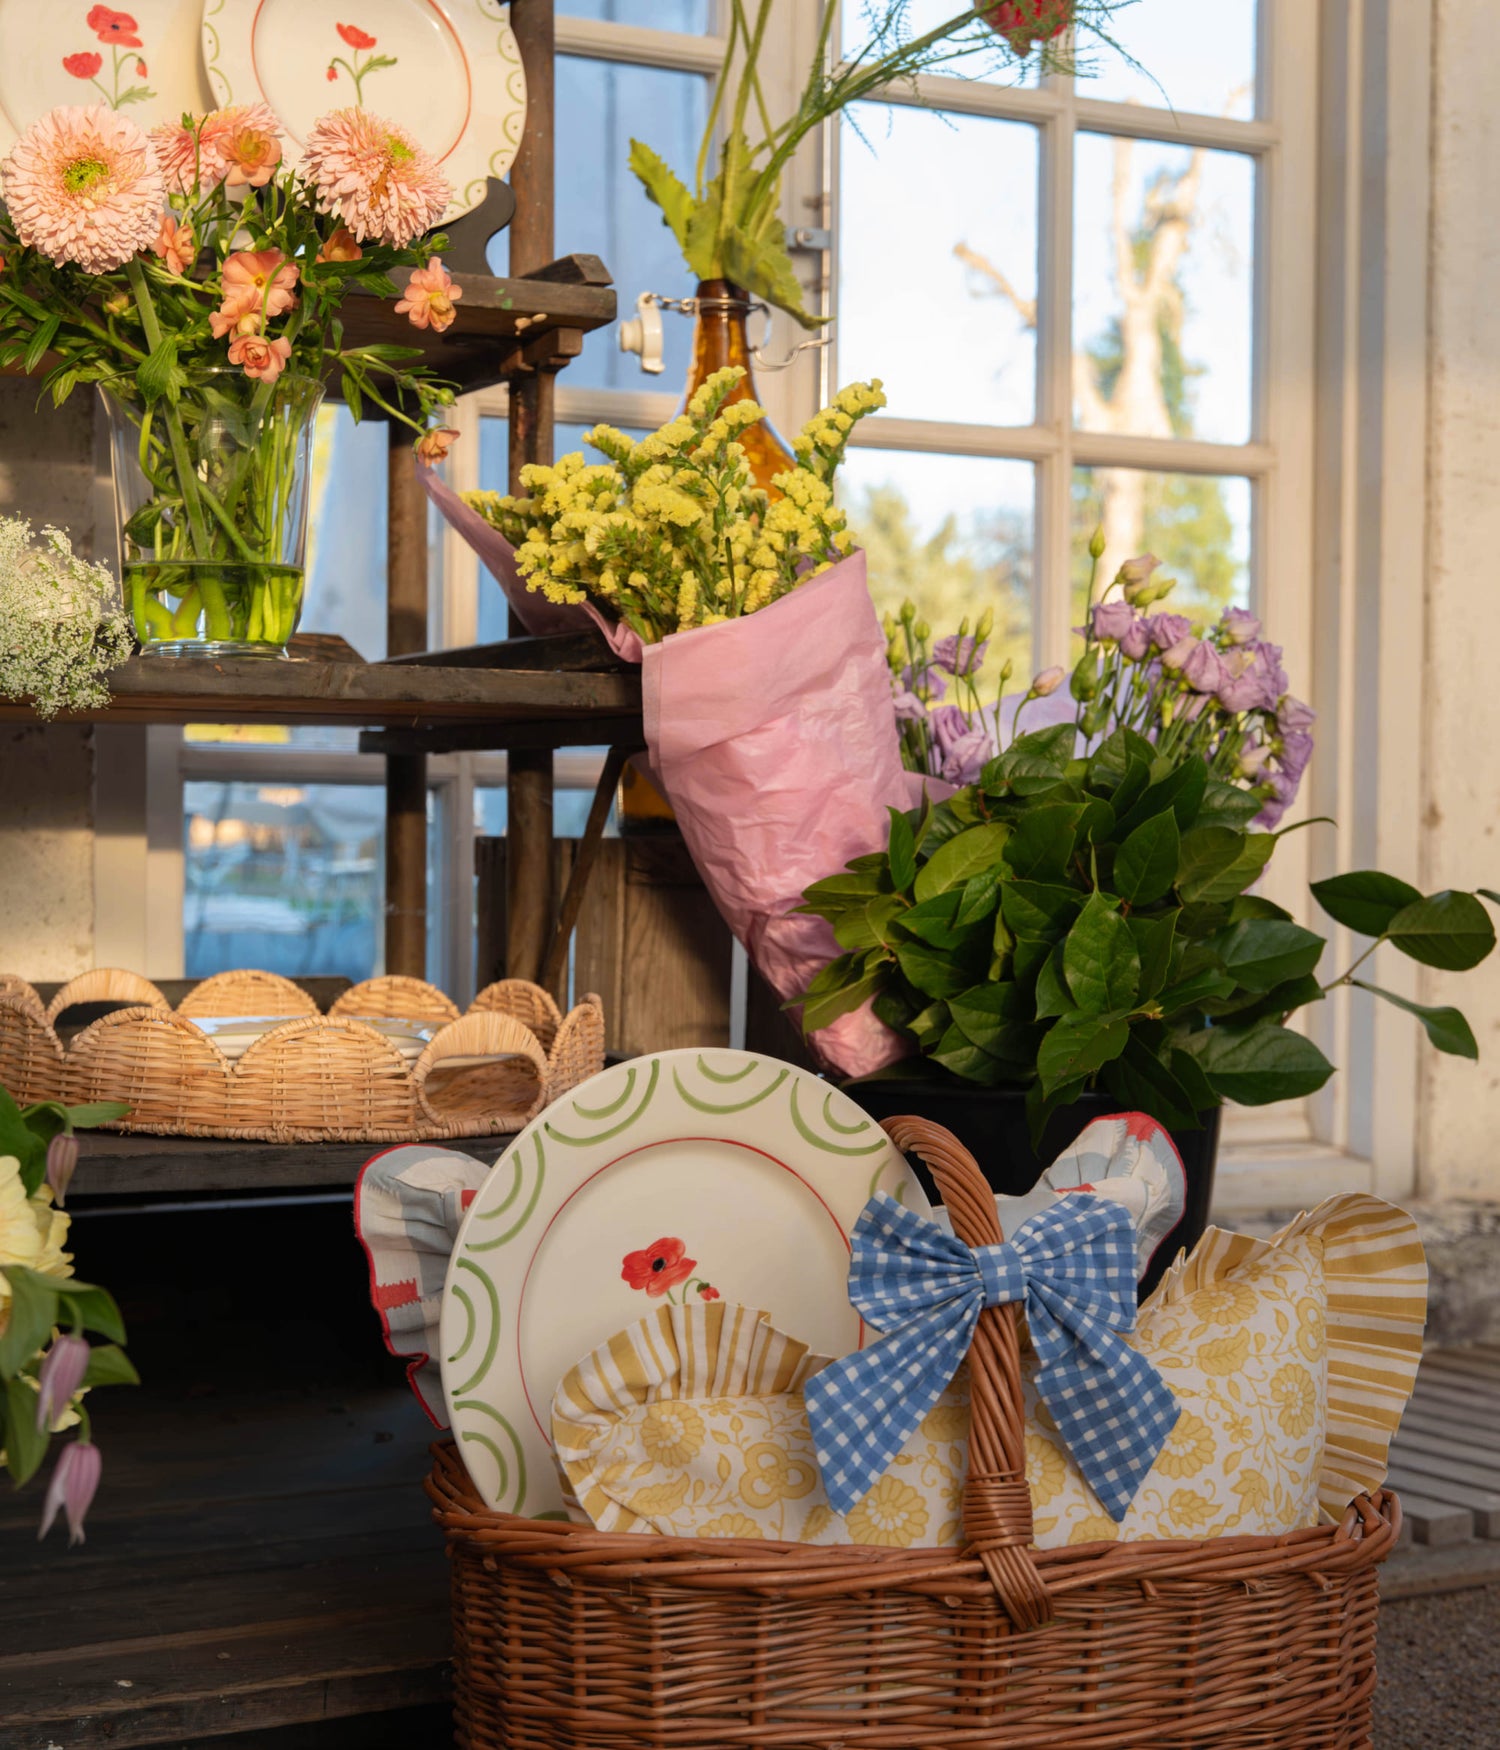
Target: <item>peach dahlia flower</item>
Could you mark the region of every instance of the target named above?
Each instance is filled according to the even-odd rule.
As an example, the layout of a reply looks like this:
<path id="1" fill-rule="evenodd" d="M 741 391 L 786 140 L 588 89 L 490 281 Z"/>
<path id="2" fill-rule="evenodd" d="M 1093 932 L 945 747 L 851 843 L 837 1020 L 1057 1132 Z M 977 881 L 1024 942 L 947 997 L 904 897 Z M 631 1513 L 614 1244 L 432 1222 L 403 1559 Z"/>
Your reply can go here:
<path id="1" fill-rule="evenodd" d="M 359 242 L 379 240 L 393 247 L 404 247 L 438 223 L 453 191 L 428 153 L 402 128 L 355 107 L 328 113 L 315 124 L 306 141 L 299 173 L 314 187 L 320 212 L 337 216 Z"/>
<path id="2" fill-rule="evenodd" d="M 58 263 L 73 262 L 91 274 L 112 271 L 142 250 L 151 248 L 159 229 L 165 198 L 163 177 L 148 136 L 133 120 L 104 106 L 65 106 L 50 111 L 24 133 L 0 168 L 4 196 L 17 237 Z"/>

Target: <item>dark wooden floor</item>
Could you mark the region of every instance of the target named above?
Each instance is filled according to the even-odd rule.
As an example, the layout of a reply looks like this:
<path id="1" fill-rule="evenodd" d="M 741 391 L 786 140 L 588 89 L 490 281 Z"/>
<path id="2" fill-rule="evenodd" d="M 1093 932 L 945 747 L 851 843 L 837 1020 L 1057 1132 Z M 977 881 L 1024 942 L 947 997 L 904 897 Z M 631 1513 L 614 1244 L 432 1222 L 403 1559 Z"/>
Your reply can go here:
<path id="1" fill-rule="evenodd" d="M 45 1545 L 35 1541 L 43 1478 L 21 1495 L 0 1492 L 0 1750 L 74 1750 L 224 1742 L 242 1750 L 424 1750 L 451 1742 L 444 1699 L 449 1632 L 445 1558 L 420 1487 L 432 1430 L 378 1340 L 346 1209 L 289 1206 L 271 1209 L 78 1218 L 73 1237 L 81 1275 L 106 1281 L 121 1294 L 144 1386 L 96 1392 L 91 1400 L 104 1474 L 83 1547 L 68 1551 L 57 1528 Z"/>

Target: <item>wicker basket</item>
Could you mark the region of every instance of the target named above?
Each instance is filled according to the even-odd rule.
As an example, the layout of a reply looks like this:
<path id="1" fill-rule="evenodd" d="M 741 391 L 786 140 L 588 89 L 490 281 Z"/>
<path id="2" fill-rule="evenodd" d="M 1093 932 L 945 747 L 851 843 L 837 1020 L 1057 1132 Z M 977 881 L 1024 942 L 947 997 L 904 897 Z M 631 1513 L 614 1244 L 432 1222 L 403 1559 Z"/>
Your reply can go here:
<path id="1" fill-rule="evenodd" d="M 1283 1535 L 1031 1549 L 1031 1503 L 1025 1479 L 1017 1308 L 982 1312 L 970 1353 L 972 1420 L 964 1552 L 617 1535 L 495 1512 L 480 1504 L 452 1443 L 439 1447 L 427 1488 L 451 1555 L 458 1741 L 470 1750 L 714 1750 L 733 1744 L 796 1750 L 947 1750 L 951 1745 L 1000 1750 L 1369 1750 L 1377 1606 L 1376 1569 L 1399 1535 L 1400 1507 L 1391 1493 L 1358 1497 L 1338 1524 Z M 885 1124 L 894 1141 L 931 1166 L 960 1236 L 975 1246 L 1000 1240 L 993 1199 L 971 1157 L 939 1126 L 906 1117 Z"/>

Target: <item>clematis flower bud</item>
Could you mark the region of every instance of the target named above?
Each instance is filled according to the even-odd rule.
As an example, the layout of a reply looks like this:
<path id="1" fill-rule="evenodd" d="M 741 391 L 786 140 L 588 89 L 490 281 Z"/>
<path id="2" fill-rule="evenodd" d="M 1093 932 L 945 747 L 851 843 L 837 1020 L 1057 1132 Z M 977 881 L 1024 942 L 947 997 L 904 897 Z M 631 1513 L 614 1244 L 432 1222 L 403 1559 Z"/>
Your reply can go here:
<path id="1" fill-rule="evenodd" d="M 1122 564 L 1115 580 L 1121 587 L 1126 600 L 1133 603 L 1139 601 L 1150 583 L 1151 576 L 1161 563 L 1153 554 L 1143 554 L 1127 560 Z"/>
<path id="2" fill-rule="evenodd" d="M 85 1541 L 83 1527 L 84 1520 L 97 1488 L 102 1468 L 99 1450 L 92 1442 L 80 1439 L 65 1446 L 54 1468 L 43 1507 L 43 1518 L 37 1540 L 45 1539 L 60 1509 L 65 1512 L 69 1528 L 69 1546 Z"/>
<path id="3" fill-rule="evenodd" d="M 59 1206 L 65 1205 L 66 1193 L 77 1166 L 79 1146 L 75 1136 L 60 1133 L 52 1138 L 48 1145 L 46 1156 L 46 1179 Z"/>
<path id="4" fill-rule="evenodd" d="M 1106 540 L 1102 525 L 1098 525 L 1093 532 L 1088 543 L 1088 551 L 1091 559 L 1096 560 L 1102 557 L 1105 550 Z"/>
<path id="5" fill-rule="evenodd" d="M 37 1431 L 50 1434 L 81 1385 L 89 1363 L 90 1347 L 86 1340 L 72 1335 L 62 1335 L 55 1340 L 43 1359 L 39 1374 L 39 1393 L 36 1421 Z"/>
<path id="6" fill-rule="evenodd" d="M 1049 696 L 1056 692 L 1064 677 L 1064 669 L 1060 666 L 1053 666 L 1044 670 L 1033 679 L 1028 696 L 1040 698 Z"/>

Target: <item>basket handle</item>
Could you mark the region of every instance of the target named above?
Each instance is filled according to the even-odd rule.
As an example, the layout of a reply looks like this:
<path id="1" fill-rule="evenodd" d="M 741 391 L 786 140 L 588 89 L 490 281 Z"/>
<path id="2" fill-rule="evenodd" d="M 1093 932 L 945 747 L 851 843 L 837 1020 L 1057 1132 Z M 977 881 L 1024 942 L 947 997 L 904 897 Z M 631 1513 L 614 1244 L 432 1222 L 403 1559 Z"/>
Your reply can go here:
<path id="1" fill-rule="evenodd" d="M 982 1309 L 969 1353 L 970 1379 L 969 1467 L 964 1500 L 964 1527 L 969 1553 L 981 1562 L 1000 1600 L 1018 1631 L 1036 1629 L 1053 1618 L 1053 1602 L 1031 1555 L 1032 1511 L 1025 1471 L 1024 1404 L 1019 1368 L 1018 1304 Z M 887 1119 L 882 1126 L 898 1150 L 916 1155 L 931 1169 L 959 1239 L 971 1247 L 998 1245 L 1003 1237 L 991 1191 L 971 1154 L 943 1127 L 912 1115 Z"/>

